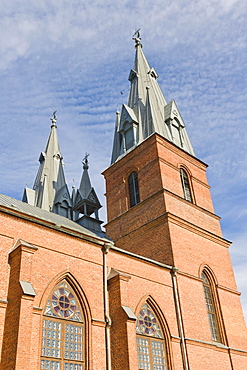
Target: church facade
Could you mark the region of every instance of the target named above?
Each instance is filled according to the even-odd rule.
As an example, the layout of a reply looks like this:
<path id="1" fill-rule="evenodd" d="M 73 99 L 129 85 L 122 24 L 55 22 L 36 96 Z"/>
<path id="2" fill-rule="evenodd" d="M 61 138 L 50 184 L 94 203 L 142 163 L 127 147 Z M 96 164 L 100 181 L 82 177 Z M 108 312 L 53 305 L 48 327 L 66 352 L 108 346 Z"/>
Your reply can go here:
<path id="1" fill-rule="evenodd" d="M 65 370 L 242 370 L 247 369 L 247 331 L 229 254 L 230 242 L 223 238 L 218 217 L 214 211 L 206 174 L 207 165 L 196 157 L 182 118 L 175 101 L 167 103 L 158 83 L 158 75 L 154 68 L 150 68 L 142 49 L 140 38 L 138 34 L 134 36 L 136 52 L 134 65 L 129 74 L 130 88 L 128 104 L 123 104 L 121 112 L 117 112 L 111 164 L 103 173 L 106 183 L 107 215 L 106 234 L 102 229 L 99 217 L 100 202 L 90 181 L 88 155 L 84 159 L 80 187 L 69 192 L 64 175 L 62 157 L 57 136 L 56 113 L 52 118 L 51 130 L 45 150 L 40 154 L 40 164 L 33 189 L 25 188 L 22 202 L 0 194 L 0 251 L 1 255 L 0 304 L 0 332 L 1 370 L 32 370 L 36 369 Z"/>

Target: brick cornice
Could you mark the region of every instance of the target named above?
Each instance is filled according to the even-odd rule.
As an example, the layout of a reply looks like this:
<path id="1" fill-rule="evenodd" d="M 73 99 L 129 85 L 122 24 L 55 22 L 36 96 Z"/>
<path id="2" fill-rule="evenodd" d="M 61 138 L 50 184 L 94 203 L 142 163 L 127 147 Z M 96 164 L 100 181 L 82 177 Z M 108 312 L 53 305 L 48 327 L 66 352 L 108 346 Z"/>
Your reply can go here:
<path id="1" fill-rule="evenodd" d="M 152 200 L 152 198 L 165 193 L 170 195 L 178 199 L 189 206 L 194 208 L 204 213 L 217 220 L 218 220 L 222 219 L 217 215 L 193 203 L 188 202 L 188 201 L 174 193 L 173 193 L 168 190 L 164 188 L 163 188 L 158 191 L 154 193 L 133 207 L 127 210 L 113 219 L 111 220 L 105 225 L 106 227 L 116 221 L 119 220 L 127 214 L 127 213 L 134 212 L 136 208 L 141 206 L 147 202 Z"/>
<path id="2" fill-rule="evenodd" d="M 168 221 L 179 226 L 184 228 L 191 232 L 201 236 L 227 248 L 230 246 L 231 242 L 227 240 L 222 237 L 215 234 L 206 230 L 179 217 L 173 214 L 168 212 L 167 217 Z"/>
<path id="3" fill-rule="evenodd" d="M 184 276 L 190 279 L 196 280 L 200 282 L 202 282 L 202 279 L 199 277 L 185 272 L 179 269 L 177 273 L 179 275 Z M 227 287 L 222 285 L 216 284 L 214 285 L 219 289 L 224 290 L 237 295 L 241 295 L 242 294 L 238 291 Z"/>
<path id="4" fill-rule="evenodd" d="M 122 240 L 128 236 L 129 238 L 136 237 L 143 232 L 143 228 L 150 229 L 159 225 L 169 222 L 177 225 L 191 232 L 201 236 L 205 238 L 223 246 L 229 248 L 231 242 L 215 234 L 208 231 L 177 216 L 169 212 L 167 212 L 148 222 L 136 229 L 127 233 L 119 238 L 118 240 Z M 114 220 L 110 221 L 113 222 Z"/>
<path id="5" fill-rule="evenodd" d="M 179 156 L 183 158 L 200 168 L 204 167 L 205 171 L 208 166 L 207 164 L 198 158 L 192 155 L 186 151 L 181 148 L 177 146 L 173 143 L 167 139 L 158 134 L 156 134 L 157 136 L 157 142 L 163 146 L 167 148 Z"/>
<path id="6" fill-rule="evenodd" d="M 238 291 L 221 285 L 217 285 L 216 283 L 217 288 L 223 290 L 224 290 L 237 295 L 239 296 L 242 294 Z"/>
<path id="7" fill-rule="evenodd" d="M 147 146 L 154 145 L 157 147 L 157 144 L 161 145 L 165 147 L 173 152 L 179 156 L 185 159 L 198 167 L 206 169 L 208 166 L 206 163 L 177 146 L 173 143 L 159 134 L 158 133 L 154 133 L 138 145 L 132 149 L 121 158 L 117 161 L 111 165 L 104 171 L 102 173 L 106 178 L 109 173 L 113 173 L 119 168 L 126 164 L 124 163 L 135 156 L 137 151 L 139 153 L 146 149 Z"/>
<path id="8" fill-rule="evenodd" d="M 204 346 L 213 347 L 214 347 L 215 350 L 224 351 L 224 352 L 229 351 L 233 354 L 242 355 L 247 356 L 247 352 L 246 350 L 238 349 L 226 346 L 220 343 L 216 342 L 208 342 L 191 338 L 185 338 L 185 339 L 188 344 L 200 346 L 206 347 Z"/>
<path id="9" fill-rule="evenodd" d="M 204 213 L 205 214 L 209 215 L 211 217 L 217 219 L 215 220 L 220 220 L 221 218 L 221 217 L 209 211 L 204 208 L 201 207 L 194 203 L 192 203 L 188 201 L 176 194 L 166 189 L 162 189 L 164 193 L 171 195 L 173 197 L 178 199 L 189 206 L 198 210 Z"/>

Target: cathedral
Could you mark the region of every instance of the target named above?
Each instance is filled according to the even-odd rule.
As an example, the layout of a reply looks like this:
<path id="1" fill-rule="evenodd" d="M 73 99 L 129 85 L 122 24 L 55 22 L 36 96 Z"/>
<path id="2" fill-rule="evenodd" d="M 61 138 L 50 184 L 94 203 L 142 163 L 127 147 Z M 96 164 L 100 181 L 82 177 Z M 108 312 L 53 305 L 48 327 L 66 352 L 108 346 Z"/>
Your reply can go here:
<path id="1" fill-rule="evenodd" d="M 0 304 L 0 334 L 1 370 L 234 370 L 247 370 L 247 332 L 229 253 L 230 242 L 222 236 L 220 217 L 215 214 L 206 175 L 207 164 L 196 157 L 180 112 L 174 100 L 167 102 L 159 86 L 157 70 L 150 67 L 144 54 L 139 33 L 134 35 L 135 49 L 134 65 L 129 74 L 130 89 L 128 101 L 116 115 L 114 139 L 110 166 L 103 172 L 106 184 L 107 222 L 103 231 L 99 214 L 100 202 L 90 180 L 88 154 L 85 155 L 79 188 L 68 189 L 64 172 L 63 159 L 58 140 L 56 111 L 52 116 L 50 134 L 45 148 L 39 158 L 39 165 L 33 188 L 25 188 L 22 201 L 0 194 L 0 251 L 1 255 Z"/>

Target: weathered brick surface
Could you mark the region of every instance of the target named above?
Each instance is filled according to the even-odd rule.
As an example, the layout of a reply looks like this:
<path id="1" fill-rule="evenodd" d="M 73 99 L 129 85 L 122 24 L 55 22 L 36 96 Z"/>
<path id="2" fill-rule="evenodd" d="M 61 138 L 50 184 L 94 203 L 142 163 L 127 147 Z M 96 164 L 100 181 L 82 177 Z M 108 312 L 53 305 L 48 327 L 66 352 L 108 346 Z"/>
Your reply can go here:
<path id="1" fill-rule="evenodd" d="M 112 247 L 107 255 L 107 269 L 112 274 L 108 282 L 109 306 L 112 323 L 110 331 L 112 370 L 138 370 L 135 326 L 135 320 L 127 316 L 121 306 L 128 306 L 137 317 L 143 304 L 148 300 L 157 316 L 164 335 L 169 370 L 183 370 L 183 363 L 178 315 L 174 294 L 174 287 L 169 264 L 179 269 L 177 274 L 178 298 L 190 370 L 226 369 L 243 370 L 247 368 L 247 353 L 246 330 L 228 250 L 229 244 L 222 236 L 218 218 L 214 213 L 206 176 L 206 165 L 157 135 L 153 135 L 104 172 L 107 182 L 108 223 L 107 232 L 121 250 Z M 85 332 L 86 370 L 106 370 L 105 309 L 104 305 L 102 241 L 88 240 L 40 224 L 31 219 L 27 220 L 0 211 L 0 255 L 1 259 L 0 280 L 0 343 L 2 350 L 1 370 L 19 370 L 40 369 L 40 363 L 43 313 L 50 292 L 61 279 L 66 278 L 76 293 L 81 303 L 85 318 Z M 216 345 L 212 341 L 200 272 L 206 267 L 211 272 L 213 284 L 212 290 L 216 306 L 223 346 Z M 127 177 L 134 169 L 138 172 L 141 203 L 129 210 Z M 180 165 L 189 172 L 192 187 L 194 204 L 184 201 L 180 178 Z M 30 282 L 36 291 L 36 297 L 25 296 L 20 287 L 19 280 Z M 31 245 L 15 244 L 20 238 Z M 132 252 L 147 259 L 129 254 L 123 251 Z M 158 261 L 154 263 L 146 258 Z"/>
<path id="2" fill-rule="evenodd" d="M 4 214 L 0 214 L 1 218 L 1 230 L 4 231 L 6 240 L 12 240 L 12 245 L 5 248 L 3 257 L 4 265 L 1 270 L 5 273 L 5 291 L 3 288 L 0 299 L 8 299 L 5 322 L 3 333 L 3 341 L 1 369 L 15 369 L 22 370 L 32 368 L 38 369 L 40 365 L 41 343 L 41 335 L 42 313 L 32 307 L 40 307 L 43 311 L 50 291 L 63 276 L 70 275 L 78 288 L 78 293 L 87 314 L 87 342 L 91 343 L 88 349 L 88 361 L 91 369 L 99 367 L 105 370 L 105 330 L 104 325 L 91 325 L 92 320 L 104 321 L 103 288 L 102 255 L 101 246 L 21 219 Z M 16 251 L 14 256 L 10 258 L 10 267 L 8 263 L 9 252 L 19 238 L 24 240 L 38 248 L 32 257 L 32 264 L 28 252 L 26 256 Z M 32 302 L 23 295 L 20 287 L 19 280 L 31 282 L 37 294 Z M 6 277 L 10 268 L 10 278 Z"/>
<path id="3" fill-rule="evenodd" d="M 218 216 L 215 215 L 206 176 L 206 165 L 195 158 L 182 151 L 166 140 L 157 135 L 153 135 L 116 163 L 105 171 L 108 214 L 107 232 L 120 248 L 179 268 L 178 279 L 179 298 L 183 323 L 185 338 L 191 369 L 208 369 L 231 368 L 227 346 L 247 350 L 247 334 L 228 250 L 230 243 L 223 239 Z M 213 280 L 213 292 L 219 324 L 219 328 L 225 348 L 219 348 L 210 344 L 212 341 L 202 284 L 200 277 L 204 266 L 211 272 Z M 141 203 L 129 209 L 127 179 L 129 174 L 132 170 L 136 170 L 138 174 L 140 197 Z M 184 200 L 180 176 L 180 167 L 185 169 L 189 175 L 193 199 L 193 203 Z M 176 318 L 174 306 L 172 315 L 166 305 L 162 305 L 160 293 L 156 298 L 166 318 L 169 328 L 175 329 Z M 129 290 L 145 297 L 149 292 L 143 293 L 139 285 Z M 182 362 L 175 361 L 174 369 L 180 367 Z M 128 284 L 132 287 L 136 277 L 132 277 Z M 132 275 L 132 271 L 126 268 L 121 270 Z M 124 258 L 120 259 L 116 265 L 122 265 Z M 149 288 L 154 294 L 156 284 Z M 162 293 L 167 298 L 170 294 L 166 291 Z M 129 302 L 136 296 L 133 292 Z M 240 358 L 246 353 L 238 352 Z M 161 292 L 163 288 L 159 287 L 157 291 Z M 171 336 L 176 336 L 174 329 Z M 236 370 L 239 365 L 236 359 Z M 139 277 L 144 272 L 138 272 Z"/>
<path id="4" fill-rule="evenodd" d="M 228 370 L 232 370 L 231 362 L 226 350 L 221 349 L 214 346 L 200 345 L 192 343 L 187 343 L 188 356 L 191 370 L 208 369 L 217 370 L 221 369 Z M 236 370 L 240 370 L 242 368 L 235 367 Z"/>

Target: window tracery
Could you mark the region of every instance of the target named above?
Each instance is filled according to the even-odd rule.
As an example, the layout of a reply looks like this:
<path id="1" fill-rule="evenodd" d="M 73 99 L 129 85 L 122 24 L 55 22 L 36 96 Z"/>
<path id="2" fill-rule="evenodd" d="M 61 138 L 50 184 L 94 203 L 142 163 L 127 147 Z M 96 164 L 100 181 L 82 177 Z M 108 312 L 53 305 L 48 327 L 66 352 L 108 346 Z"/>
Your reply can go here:
<path id="1" fill-rule="evenodd" d="M 165 345 L 164 336 L 157 318 L 150 306 L 146 302 L 140 311 L 137 319 L 136 328 L 137 340 L 138 362 L 138 366 L 139 370 L 145 369 L 146 370 L 167 370 Z"/>
<path id="2" fill-rule="evenodd" d="M 58 370 L 85 370 L 85 334 L 84 321 L 80 305 L 75 294 L 67 282 L 64 280 L 54 288 L 49 297 L 45 308 L 43 320 L 42 338 L 41 369 Z"/>

